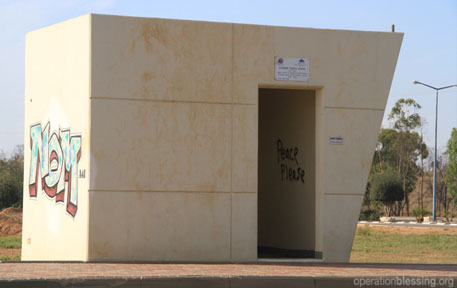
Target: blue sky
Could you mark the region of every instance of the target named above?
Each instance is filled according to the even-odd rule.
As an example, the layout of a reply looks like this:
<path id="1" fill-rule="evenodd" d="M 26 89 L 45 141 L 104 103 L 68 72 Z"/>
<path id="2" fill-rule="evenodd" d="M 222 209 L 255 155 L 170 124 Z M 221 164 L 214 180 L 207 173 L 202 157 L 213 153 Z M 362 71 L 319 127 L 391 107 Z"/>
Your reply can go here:
<path id="1" fill-rule="evenodd" d="M 0 96 L 2 101 L 0 117 L 0 150 L 9 153 L 16 144 L 23 144 L 24 122 L 24 55 L 25 33 L 33 30 L 88 13 L 92 13 L 227 22 L 288 26 L 377 31 L 390 31 L 392 23 L 396 25 L 396 31 L 405 33 L 400 55 L 390 93 L 383 126 L 388 127 L 387 115 L 398 98 L 413 98 L 423 107 L 419 113 L 429 122 L 425 128 L 425 140 L 429 146 L 433 146 L 435 104 L 434 99 L 434 91 L 423 86 L 410 84 L 414 80 L 422 81 L 436 87 L 457 84 L 457 0 L 428 1 L 416 0 L 342 0 L 262 1 L 252 0 L 216 1 L 154 0 L 146 1 L 96 0 L 92 1 L 84 0 L 0 0 Z M 444 152 L 452 127 L 457 127 L 457 87 L 440 92 L 440 107 L 438 125 L 438 149 Z"/>

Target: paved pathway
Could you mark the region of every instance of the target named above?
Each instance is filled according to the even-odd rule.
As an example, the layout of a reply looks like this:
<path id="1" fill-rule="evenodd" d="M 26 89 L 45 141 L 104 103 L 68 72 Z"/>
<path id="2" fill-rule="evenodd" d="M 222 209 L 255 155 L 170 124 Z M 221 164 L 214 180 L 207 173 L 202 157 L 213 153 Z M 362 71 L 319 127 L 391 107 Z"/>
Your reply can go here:
<path id="1" fill-rule="evenodd" d="M 328 264 L 318 263 L 262 264 L 174 264 L 106 263 L 47 263 L 19 262 L 17 263 L 0 263 L 0 287 L 104 287 L 108 286 L 119 287 L 263 287 L 353 287 L 358 278 L 391 277 L 443 278 L 450 280 L 442 287 L 455 287 L 449 285 L 451 280 L 457 287 L 457 265 L 365 264 Z M 430 287 L 430 285 L 420 286 L 413 287 Z M 404 287 L 397 285 L 393 287 Z"/>

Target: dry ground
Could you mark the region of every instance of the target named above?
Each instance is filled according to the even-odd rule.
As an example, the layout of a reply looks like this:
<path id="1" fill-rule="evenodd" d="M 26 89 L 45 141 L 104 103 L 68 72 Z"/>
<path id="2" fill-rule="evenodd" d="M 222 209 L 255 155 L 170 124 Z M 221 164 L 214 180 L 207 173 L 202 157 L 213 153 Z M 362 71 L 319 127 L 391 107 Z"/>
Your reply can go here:
<path id="1" fill-rule="evenodd" d="M 388 226 L 369 226 L 369 229 L 374 232 L 383 232 L 392 234 L 405 235 L 414 235 L 433 234 L 457 235 L 457 228 L 437 228 L 415 227 L 404 227 L 394 226 L 396 227 Z M 366 229 L 368 225 L 362 224 L 358 224 L 357 228 L 360 232 L 360 229 Z"/>
<path id="2" fill-rule="evenodd" d="M 20 242 L 22 231 L 22 208 L 17 208 L 11 207 L 5 209 L 0 212 L 0 261 L 16 261 L 20 260 L 21 249 L 20 248 Z"/>
<path id="3" fill-rule="evenodd" d="M 350 260 L 351 262 L 380 263 L 426 263 L 457 264 L 457 229 L 453 228 L 425 228 L 376 226 L 358 225 L 355 237 Z M 20 260 L 20 242 L 22 230 L 22 210 L 18 208 L 8 208 L 0 211 L 0 261 Z"/>
<path id="4" fill-rule="evenodd" d="M 8 207 L 10 208 L 3 209 L 0 213 L 0 237 L 7 236 L 20 236 L 22 232 L 22 209 L 20 208 Z"/>
<path id="5" fill-rule="evenodd" d="M 434 264 L 457 264 L 457 229 L 453 228 L 397 227 L 358 225 L 353 245 L 350 262 L 375 263 L 411 263 Z"/>

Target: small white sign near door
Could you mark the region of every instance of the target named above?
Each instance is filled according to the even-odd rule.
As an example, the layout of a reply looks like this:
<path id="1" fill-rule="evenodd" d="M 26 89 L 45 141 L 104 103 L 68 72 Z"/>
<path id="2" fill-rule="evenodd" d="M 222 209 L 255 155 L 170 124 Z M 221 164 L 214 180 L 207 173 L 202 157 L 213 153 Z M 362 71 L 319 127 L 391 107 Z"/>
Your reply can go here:
<path id="1" fill-rule="evenodd" d="M 337 136 L 330 136 L 329 139 L 329 144 L 332 145 L 343 145 L 344 143 L 343 137 Z"/>
<path id="2" fill-rule="evenodd" d="M 298 58 L 275 56 L 275 80 L 290 81 L 309 81 L 309 69 L 310 63 L 309 59 L 305 58 Z"/>

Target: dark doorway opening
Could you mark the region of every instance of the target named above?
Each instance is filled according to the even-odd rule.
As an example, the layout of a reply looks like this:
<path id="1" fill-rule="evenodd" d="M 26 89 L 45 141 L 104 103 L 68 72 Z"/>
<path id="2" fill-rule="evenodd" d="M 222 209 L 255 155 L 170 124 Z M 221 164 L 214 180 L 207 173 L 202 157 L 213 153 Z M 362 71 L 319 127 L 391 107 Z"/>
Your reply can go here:
<path id="1" fill-rule="evenodd" d="M 258 258 L 319 258 L 315 251 L 315 104 L 316 94 L 314 90 L 278 89 L 266 89 L 260 88 L 259 94 L 258 195 Z"/>

